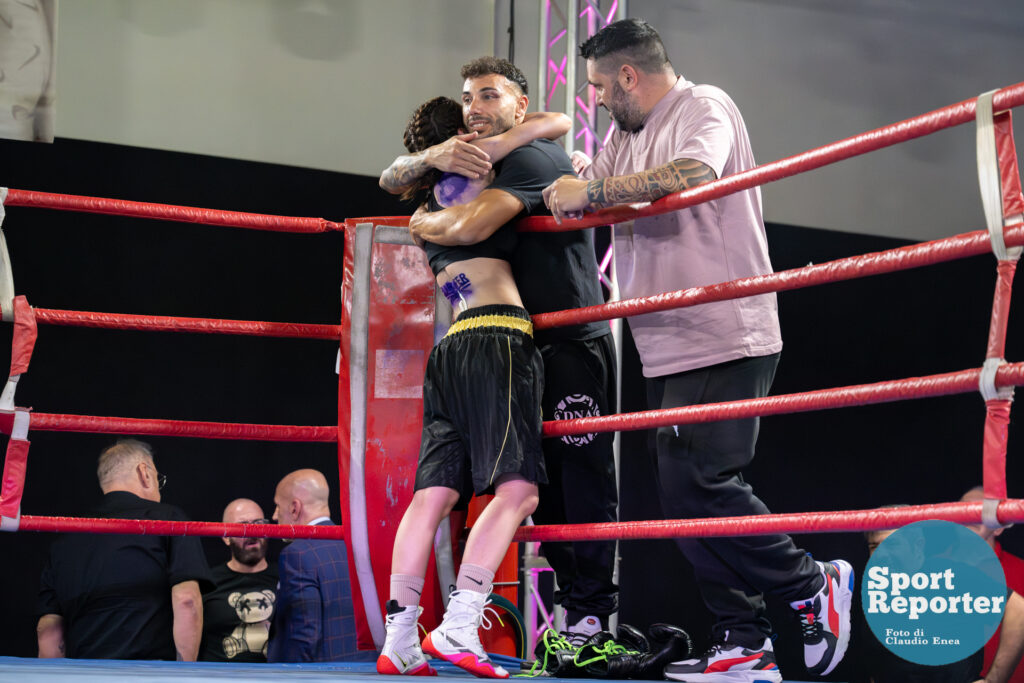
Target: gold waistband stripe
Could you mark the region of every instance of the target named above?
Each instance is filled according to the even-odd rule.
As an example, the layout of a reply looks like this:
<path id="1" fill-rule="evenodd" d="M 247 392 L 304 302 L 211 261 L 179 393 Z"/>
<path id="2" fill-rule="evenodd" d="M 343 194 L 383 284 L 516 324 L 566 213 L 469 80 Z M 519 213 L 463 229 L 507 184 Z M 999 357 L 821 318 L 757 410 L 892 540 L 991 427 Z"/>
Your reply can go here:
<path id="1" fill-rule="evenodd" d="M 484 315 L 465 319 L 461 319 L 452 324 L 445 336 L 449 336 L 469 330 L 487 327 L 493 327 L 517 330 L 531 336 L 533 332 L 533 326 L 531 321 L 513 316 L 499 315 Z"/>

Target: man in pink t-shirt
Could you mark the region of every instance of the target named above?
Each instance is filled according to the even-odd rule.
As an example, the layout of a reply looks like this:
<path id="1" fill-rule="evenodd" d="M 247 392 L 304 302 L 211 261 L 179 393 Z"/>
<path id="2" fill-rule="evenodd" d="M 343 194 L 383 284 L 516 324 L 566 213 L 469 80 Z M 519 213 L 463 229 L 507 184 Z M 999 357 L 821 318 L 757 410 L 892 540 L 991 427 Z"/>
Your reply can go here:
<path id="1" fill-rule="evenodd" d="M 730 97 L 717 87 L 693 84 L 675 73 L 656 30 L 641 20 L 629 19 L 611 24 L 581 45 L 580 53 L 587 61 L 588 80 L 617 127 L 605 149 L 591 162 L 582 155 L 573 160 L 583 179 L 564 176 L 544 190 L 545 201 L 557 220 L 608 205 L 651 201 L 755 166 L 744 121 Z M 849 640 L 853 569 L 846 561 L 815 562 L 784 534 L 729 538 L 681 539 L 677 543 L 694 567 L 703 599 L 715 616 L 714 646 L 702 657 L 668 665 L 666 678 L 691 682 L 721 680 L 724 673 L 732 681 L 781 681 L 770 642 L 771 627 L 764 615 L 764 592 L 786 599 L 800 615 L 808 671 L 816 676 L 830 673 L 843 657 Z M 668 408 L 766 396 L 772 382 L 782 345 L 774 293 L 630 317 L 630 327 L 642 360 L 650 408 Z M 753 189 L 675 212 L 614 225 L 616 271 L 624 298 L 641 297 L 771 273 L 758 189 Z M 659 491 L 664 512 L 671 519 L 766 514 L 768 510 L 742 479 L 741 471 L 753 458 L 758 426 L 757 418 L 661 428 L 657 433 Z"/>

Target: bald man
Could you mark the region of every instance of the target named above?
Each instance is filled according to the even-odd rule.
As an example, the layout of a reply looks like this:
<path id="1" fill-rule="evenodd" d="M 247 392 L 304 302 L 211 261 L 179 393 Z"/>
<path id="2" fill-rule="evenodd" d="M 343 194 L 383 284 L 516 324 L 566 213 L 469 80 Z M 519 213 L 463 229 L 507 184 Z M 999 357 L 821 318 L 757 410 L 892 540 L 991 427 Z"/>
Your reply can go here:
<path id="1" fill-rule="evenodd" d="M 204 661 L 266 662 L 270 626 L 275 607 L 278 578 L 277 566 L 266 559 L 268 541 L 264 538 L 244 538 L 230 537 L 222 539 L 230 551 L 230 561 L 211 567 L 211 577 L 215 588 L 203 594 L 204 626 L 200 658 Z M 262 524 L 269 523 L 261 507 L 253 500 L 241 498 L 230 502 L 223 513 L 223 523 Z"/>
<path id="2" fill-rule="evenodd" d="M 376 652 L 358 654 L 345 543 L 340 540 L 298 539 L 285 547 L 279 558 L 280 583 L 268 657 L 270 662 L 317 662 L 362 659 L 368 661 L 376 658 Z M 275 509 L 273 518 L 279 525 L 332 525 L 329 515 L 329 487 L 323 474 L 310 468 L 289 473 L 278 485 L 274 497 Z"/>

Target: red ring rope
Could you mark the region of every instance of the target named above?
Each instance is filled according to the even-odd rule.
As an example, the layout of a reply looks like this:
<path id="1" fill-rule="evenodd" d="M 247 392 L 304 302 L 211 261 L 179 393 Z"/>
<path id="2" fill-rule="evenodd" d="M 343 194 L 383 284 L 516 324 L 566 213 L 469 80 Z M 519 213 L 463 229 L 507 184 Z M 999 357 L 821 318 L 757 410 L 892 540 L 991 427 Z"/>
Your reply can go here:
<path id="1" fill-rule="evenodd" d="M 341 230 L 343 225 L 320 218 L 281 216 L 122 200 L 11 189 L 5 202 L 6 206 L 19 206 L 146 218 L 269 231 L 300 233 L 319 233 Z"/>
<path id="2" fill-rule="evenodd" d="M 671 520 L 521 527 L 514 536 L 515 541 L 529 542 L 538 541 L 625 540 L 757 535 L 775 533 L 850 532 L 893 528 L 914 522 L 931 519 L 942 519 L 963 524 L 978 524 L 981 520 L 983 502 L 956 502 L 900 508 L 885 508 L 856 511 L 785 513 L 743 517 L 729 517 L 682 520 Z M 1003 524 L 1024 521 L 1024 500 L 1012 499 L 998 503 L 997 519 Z"/>
<path id="3" fill-rule="evenodd" d="M 255 336 L 339 340 L 341 336 L 341 325 L 335 325 L 234 320 L 108 313 L 35 308 L 36 322 L 47 324 L 125 330 L 142 330 L 247 335 Z"/>
<path id="4" fill-rule="evenodd" d="M 83 532 L 107 534 L 125 533 L 130 534 L 184 536 L 294 538 L 343 539 L 343 525 L 320 526 L 263 524 L 231 524 L 210 522 L 120 519 L 31 516 L 26 515 L 20 518 L 19 530 L 50 532 Z"/>
<path id="5" fill-rule="evenodd" d="M 558 225 L 553 218 L 539 216 L 522 219 L 517 225 L 518 229 L 529 231 L 562 231 L 598 226 L 675 211 L 812 170 L 847 159 L 923 136 L 974 120 L 977 101 L 973 98 L 940 109 L 848 138 L 777 161 L 760 166 L 684 191 L 669 195 L 639 209 L 624 205 L 602 210 L 575 220 L 567 220 Z M 997 112 L 1024 104 L 1024 81 L 1001 89 L 993 95 L 993 110 Z"/>
<path id="6" fill-rule="evenodd" d="M 834 261 L 711 285 L 577 309 L 532 315 L 535 330 L 662 311 L 771 292 L 777 292 L 904 270 L 992 252 L 987 231 L 976 231 L 947 238 L 874 253 L 840 259 Z M 1004 236 L 1007 246 L 1024 245 L 1024 223 L 1005 228 Z"/>
<path id="7" fill-rule="evenodd" d="M 150 435 L 226 439 L 283 441 L 292 442 L 337 442 L 337 426 L 302 426 L 167 420 L 63 414 L 32 413 L 31 431 L 51 431 Z"/>
<path id="8" fill-rule="evenodd" d="M 957 502 L 894 508 L 830 512 L 780 513 L 748 517 L 734 517 L 521 527 L 513 539 L 520 542 L 598 540 L 632 540 L 756 535 L 774 533 L 851 532 L 893 528 L 921 520 L 942 519 L 963 524 L 978 524 L 981 520 L 982 502 Z M 20 529 L 26 531 L 59 532 L 124 533 L 185 536 L 220 536 L 286 538 L 342 538 L 342 527 L 320 527 L 139 520 L 27 516 L 20 517 Z M 998 520 L 1004 524 L 1024 521 L 1024 500 L 1013 499 L 1000 502 L 997 509 Z"/>
<path id="9" fill-rule="evenodd" d="M 615 431 L 628 431 L 677 425 L 690 424 L 856 406 L 977 391 L 981 368 L 943 374 L 804 392 L 800 393 L 734 401 L 575 419 L 543 423 L 543 436 L 548 437 Z M 1024 363 L 1007 363 L 997 370 L 996 386 L 1024 385 Z"/>

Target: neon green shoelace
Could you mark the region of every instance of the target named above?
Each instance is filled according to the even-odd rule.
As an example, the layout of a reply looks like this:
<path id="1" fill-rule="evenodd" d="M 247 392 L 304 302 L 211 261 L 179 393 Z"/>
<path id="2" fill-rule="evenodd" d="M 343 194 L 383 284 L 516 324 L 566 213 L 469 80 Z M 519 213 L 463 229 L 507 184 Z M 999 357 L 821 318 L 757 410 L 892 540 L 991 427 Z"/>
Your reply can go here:
<path id="1" fill-rule="evenodd" d="M 609 656 L 629 654 L 639 654 L 639 651 L 631 650 L 613 640 L 609 640 L 599 647 L 592 646 L 579 649 L 574 657 L 574 662 L 577 667 L 584 667 L 597 661 L 606 660 Z M 580 662 L 579 655 L 583 653 L 584 649 L 588 650 L 588 654 L 592 653 L 593 656 Z"/>
<path id="2" fill-rule="evenodd" d="M 536 677 L 541 675 L 546 672 L 549 658 L 553 653 L 562 650 L 573 650 L 572 645 L 566 638 L 556 631 L 548 628 L 542 636 L 542 641 L 545 647 L 543 657 L 535 660 L 529 671 L 519 676 L 528 677 Z"/>

